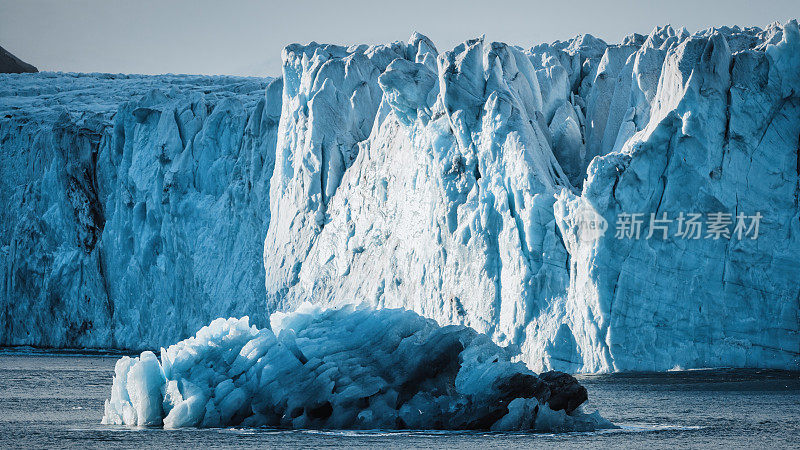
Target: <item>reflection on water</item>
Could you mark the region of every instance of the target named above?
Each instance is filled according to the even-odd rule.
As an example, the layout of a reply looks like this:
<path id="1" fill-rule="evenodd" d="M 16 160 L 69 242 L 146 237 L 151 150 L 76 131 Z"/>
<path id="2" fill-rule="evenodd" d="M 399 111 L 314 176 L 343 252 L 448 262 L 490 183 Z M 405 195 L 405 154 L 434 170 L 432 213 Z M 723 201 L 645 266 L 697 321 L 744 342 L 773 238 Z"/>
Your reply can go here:
<path id="1" fill-rule="evenodd" d="M 711 370 L 578 376 L 589 391 L 588 411 L 596 410 L 622 428 L 591 433 L 544 434 L 426 431 L 374 431 L 230 429 L 181 430 L 137 429 L 99 425 L 104 401 L 109 392 L 115 362 L 120 354 L 100 351 L 85 351 L 51 353 L 27 349 L 0 349 L 0 446 L 26 447 L 79 446 L 105 447 L 158 446 L 196 447 L 200 445 L 219 447 L 309 447 L 332 446 L 359 447 L 457 447 L 506 448 L 510 446 L 547 447 L 555 445 L 616 447 L 623 448 L 649 446 L 792 447 L 800 438 L 800 372 L 764 370 Z"/>

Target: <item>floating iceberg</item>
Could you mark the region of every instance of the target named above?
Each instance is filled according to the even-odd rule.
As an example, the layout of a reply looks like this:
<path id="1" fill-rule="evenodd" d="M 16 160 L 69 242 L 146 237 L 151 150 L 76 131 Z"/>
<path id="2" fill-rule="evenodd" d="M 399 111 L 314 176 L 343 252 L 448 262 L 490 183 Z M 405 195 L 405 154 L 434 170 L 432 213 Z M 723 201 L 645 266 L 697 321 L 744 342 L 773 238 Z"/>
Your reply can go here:
<path id="1" fill-rule="evenodd" d="M 340 309 L 326 309 L 306 303 L 292 313 L 275 313 L 270 317 L 271 329 L 259 329 L 249 324 L 248 318 L 215 320 L 191 338 L 161 350 L 161 361 L 151 352 L 143 352 L 139 358 L 124 357 L 117 362 L 110 400 L 106 401 L 103 423 L 142 426 L 187 427 L 264 426 L 288 428 L 427 429 L 475 429 L 556 431 L 592 430 L 614 426 L 596 413 L 584 414 L 579 406 L 587 399 L 587 392 L 571 375 L 551 371 L 538 377 L 521 362 L 511 362 L 509 353 L 486 337 L 464 326 L 438 326 L 435 322 L 408 311 L 347 306 Z"/>

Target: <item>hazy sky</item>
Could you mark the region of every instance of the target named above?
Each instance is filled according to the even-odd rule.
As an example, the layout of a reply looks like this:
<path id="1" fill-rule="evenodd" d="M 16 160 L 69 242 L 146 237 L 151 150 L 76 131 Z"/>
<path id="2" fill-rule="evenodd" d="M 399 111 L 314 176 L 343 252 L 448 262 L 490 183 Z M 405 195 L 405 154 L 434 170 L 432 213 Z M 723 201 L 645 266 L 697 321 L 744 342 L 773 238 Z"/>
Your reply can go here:
<path id="1" fill-rule="evenodd" d="M 668 23 L 694 31 L 716 25 L 765 25 L 776 20 L 783 22 L 800 14 L 800 2 L 796 0 L 711 0 L 616 1 L 552 0 L 546 2 L 485 0 L 440 2 L 431 0 L 357 1 L 332 1 L 290 0 L 279 2 L 182 0 L 178 1 L 54 0 L 0 0 L 0 46 L 42 70 L 86 72 L 235 74 L 242 75 L 276 75 L 280 73 L 280 53 L 283 46 L 292 42 L 381 43 L 407 39 L 415 30 L 432 38 L 440 51 L 452 49 L 459 42 L 483 34 L 490 40 L 506 42 L 528 47 L 536 43 L 567 39 L 578 33 L 589 33 L 615 43 L 631 32 L 648 33 L 654 26 Z"/>

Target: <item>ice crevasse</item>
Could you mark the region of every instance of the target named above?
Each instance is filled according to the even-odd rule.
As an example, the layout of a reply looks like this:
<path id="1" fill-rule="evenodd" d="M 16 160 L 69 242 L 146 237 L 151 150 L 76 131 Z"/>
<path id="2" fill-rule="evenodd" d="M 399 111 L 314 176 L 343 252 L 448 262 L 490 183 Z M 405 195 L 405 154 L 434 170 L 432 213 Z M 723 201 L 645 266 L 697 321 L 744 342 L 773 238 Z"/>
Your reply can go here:
<path id="1" fill-rule="evenodd" d="M 722 27 L 692 33 L 667 26 L 610 45 L 589 35 L 526 49 L 475 38 L 441 54 L 425 36 L 378 46 L 290 45 L 284 50 L 282 78 L 269 82 L 228 78 L 132 77 L 82 87 L 81 80 L 102 76 L 7 75 L 0 128 L 3 159 L 0 199 L 14 207 L 0 212 L 3 279 L 0 318 L 3 345 L 155 348 L 183 339 L 216 317 L 244 316 L 266 329 L 270 311 L 291 311 L 306 301 L 329 308 L 351 303 L 411 310 L 442 325 L 467 325 L 517 354 L 532 370 L 603 371 L 712 367 L 716 366 L 800 368 L 800 207 L 798 203 L 800 124 L 800 37 L 796 21 L 759 28 Z M 676 238 L 674 221 L 666 238 L 618 239 L 613 231 L 617 219 L 625 213 L 675 217 L 681 213 L 762 215 L 758 238 Z M 584 227 L 587 216 L 608 223 L 606 234 L 587 236 Z"/>

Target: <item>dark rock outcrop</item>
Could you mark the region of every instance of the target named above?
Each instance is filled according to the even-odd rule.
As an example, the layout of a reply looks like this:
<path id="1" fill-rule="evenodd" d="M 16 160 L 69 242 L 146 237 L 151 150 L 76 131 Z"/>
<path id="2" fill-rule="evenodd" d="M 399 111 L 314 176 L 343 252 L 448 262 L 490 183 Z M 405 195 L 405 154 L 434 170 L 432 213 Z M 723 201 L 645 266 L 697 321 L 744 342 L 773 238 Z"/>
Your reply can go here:
<path id="1" fill-rule="evenodd" d="M 38 69 L 32 65 L 24 62 L 0 46 L 0 73 L 34 73 L 38 72 Z"/>
<path id="2" fill-rule="evenodd" d="M 539 379 L 548 385 L 550 389 L 550 396 L 547 402 L 549 407 L 554 411 L 565 410 L 569 414 L 588 399 L 588 393 L 585 387 L 581 385 L 574 377 L 566 373 L 555 371 L 550 371 L 539 374 Z"/>

